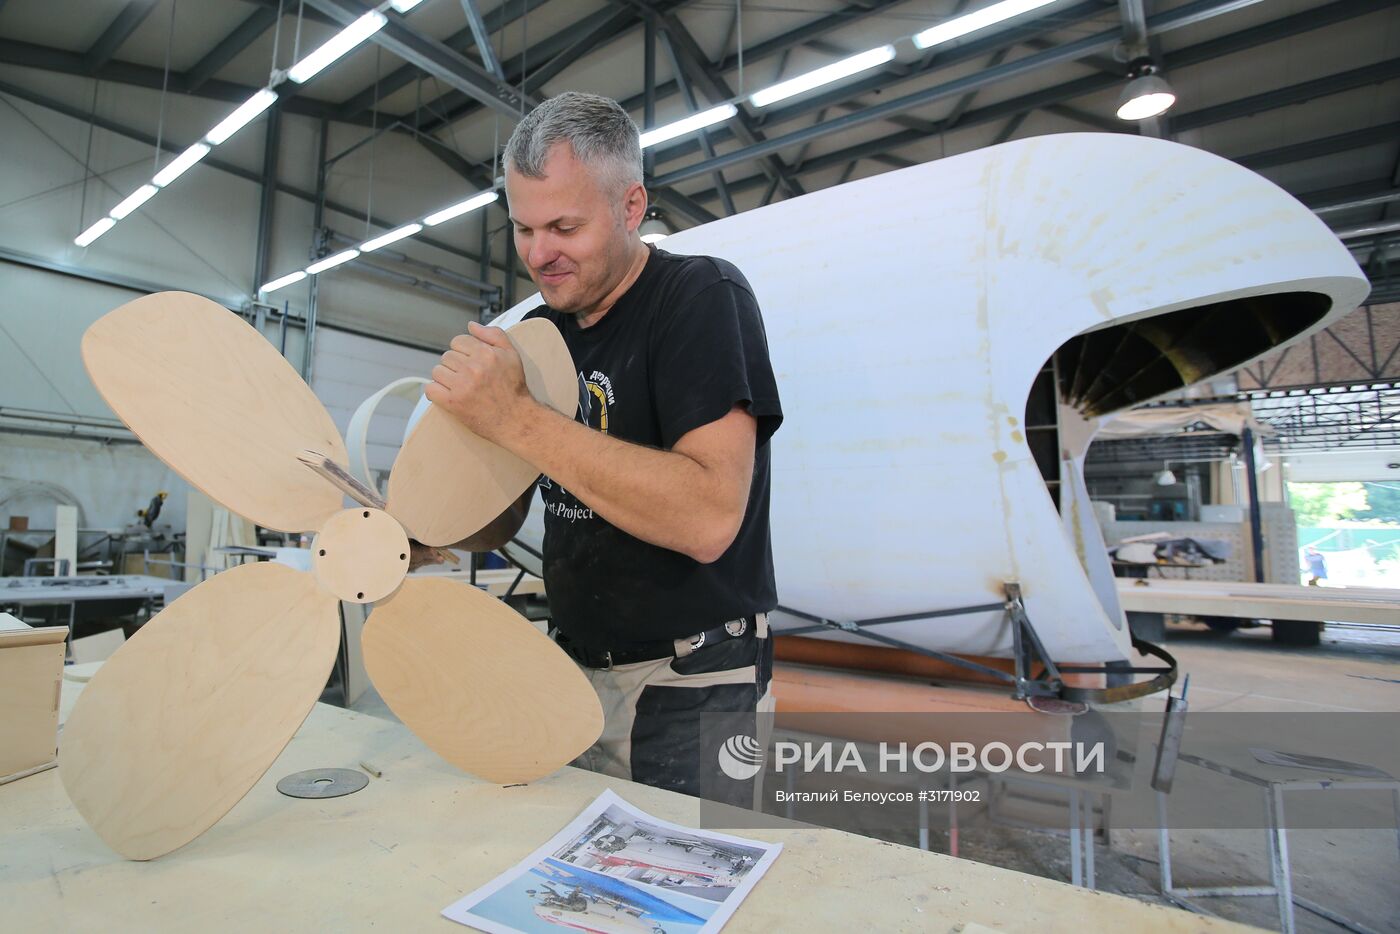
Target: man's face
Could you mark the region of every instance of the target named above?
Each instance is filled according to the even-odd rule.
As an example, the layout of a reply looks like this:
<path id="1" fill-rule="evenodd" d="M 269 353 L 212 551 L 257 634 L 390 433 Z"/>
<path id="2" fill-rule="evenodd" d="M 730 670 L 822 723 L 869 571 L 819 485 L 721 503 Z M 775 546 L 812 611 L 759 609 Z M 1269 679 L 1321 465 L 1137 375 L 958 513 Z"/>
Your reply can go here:
<path id="1" fill-rule="evenodd" d="M 632 209 L 631 202 L 640 196 L 643 212 L 646 198 L 639 184 L 624 191 L 611 191 L 595 170 L 575 158 L 570 144 L 555 144 L 545 164 L 545 178 L 528 178 L 506 165 L 505 182 L 517 253 L 551 309 L 576 314 L 589 314 L 624 277 L 632 260 L 640 214 Z"/>

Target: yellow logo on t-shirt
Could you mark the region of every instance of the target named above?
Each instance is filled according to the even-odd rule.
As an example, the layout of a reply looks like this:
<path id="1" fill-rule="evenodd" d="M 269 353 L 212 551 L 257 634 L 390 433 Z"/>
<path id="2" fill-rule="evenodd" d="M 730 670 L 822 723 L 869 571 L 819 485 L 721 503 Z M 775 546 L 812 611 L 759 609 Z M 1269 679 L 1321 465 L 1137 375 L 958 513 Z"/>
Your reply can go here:
<path id="1" fill-rule="evenodd" d="M 608 431 L 608 410 L 607 395 L 602 386 L 595 382 L 589 381 L 584 384 L 589 392 L 597 401 L 599 409 L 599 420 L 596 428 L 606 434 Z"/>

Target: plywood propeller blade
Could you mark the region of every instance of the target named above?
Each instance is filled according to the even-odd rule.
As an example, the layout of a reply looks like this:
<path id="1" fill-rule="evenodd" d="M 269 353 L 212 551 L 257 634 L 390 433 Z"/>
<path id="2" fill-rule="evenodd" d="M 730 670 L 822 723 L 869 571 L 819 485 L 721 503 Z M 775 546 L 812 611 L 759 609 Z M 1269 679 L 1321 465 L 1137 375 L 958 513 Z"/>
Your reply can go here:
<path id="1" fill-rule="evenodd" d="M 189 293 L 165 292 L 141 297 L 105 315 L 89 327 L 82 340 L 82 356 L 88 372 L 105 401 L 150 450 L 193 485 L 230 510 L 268 528 L 291 532 L 315 530 L 341 506 L 341 493 L 298 462 L 297 456 L 307 449 L 318 451 L 342 464 L 347 460 L 346 448 L 331 417 L 299 375 L 258 331 L 237 315 L 210 300 Z"/>
<path id="2" fill-rule="evenodd" d="M 240 800 L 273 763 L 320 696 L 340 642 L 336 597 L 322 589 L 312 575 L 269 562 L 232 568 L 196 586 L 149 621 L 100 668 L 85 689 L 64 726 L 58 769 L 64 788 L 83 817 L 114 850 L 130 859 L 151 860 L 184 845 L 214 824 Z"/>
<path id="3" fill-rule="evenodd" d="M 363 660 L 374 685 L 393 712 L 438 755 L 466 772 L 501 784 L 530 781 L 554 771 L 588 748 L 602 732 L 603 714 L 596 694 L 579 670 L 551 640 L 508 606 L 478 589 L 457 581 L 412 577 L 371 613 L 362 635 Z"/>
<path id="4" fill-rule="evenodd" d="M 427 545 L 451 545 L 475 533 L 508 508 L 540 473 L 523 459 L 476 435 L 446 411 L 430 405 L 402 448 L 393 466 L 388 483 L 388 511 L 403 524 L 413 538 Z M 533 319 L 518 323 L 507 332 L 523 361 L 528 388 L 535 398 L 570 416 L 576 410 L 578 398 L 577 380 L 571 356 L 557 328 L 549 320 Z"/>

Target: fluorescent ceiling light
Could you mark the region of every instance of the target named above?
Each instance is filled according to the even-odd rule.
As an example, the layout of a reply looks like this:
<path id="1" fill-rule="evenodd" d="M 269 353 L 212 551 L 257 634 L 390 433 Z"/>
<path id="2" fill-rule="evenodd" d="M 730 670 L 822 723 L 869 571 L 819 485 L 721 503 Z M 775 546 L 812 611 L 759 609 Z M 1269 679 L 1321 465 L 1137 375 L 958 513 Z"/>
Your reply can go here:
<path id="1" fill-rule="evenodd" d="M 153 184 L 162 188 L 167 186 L 203 158 L 211 151 L 211 146 L 201 142 L 192 145 L 156 174 L 152 180 Z"/>
<path id="2" fill-rule="evenodd" d="M 264 284 L 259 290 L 260 293 L 269 293 L 300 281 L 307 277 L 307 272 L 303 270 L 299 270 Z"/>
<path id="3" fill-rule="evenodd" d="M 277 93 L 265 87 L 257 92 L 205 135 L 209 144 L 219 145 L 262 113 L 277 100 Z"/>
<path id="4" fill-rule="evenodd" d="M 754 107 L 763 107 L 878 66 L 895 58 L 896 51 L 894 45 L 886 45 L 845 58 L 833 63 L 763 89 L 752 94 L 749 99 Z"/>
<path id="5" fill-rule="evenodd" d="M 287 77 L 293 82 L 304 83 L 370 37 L 388 22 L 382 13 L 373 11 L 363 15 L 288 70 Z"/>
<path id="6" fill-rule="evenodd" d="M 985 8 L 951 19 L 914 35 L 914 44 L 921 50 L 959 38 L 965 35 L 1050 4 L 1056 0 L 1003 0 Z"/>
<path id="7" fill-rule="evenodd" d="M 424 218 L 424 225 L 435 226 L 441 223 L 496 201 L 499 197 L 498 192 L 494 190 L 483 192 Z"/>
<path id="8" fill-rule="evenodd" d="M 305 271 L 307 274 L 314 275 L 355 259 L 361 252 L 357 249 L 350 249 L 321 260 L 308 266 Z"/>
<path id="9" fill-rule="evenodd" d="M 158 192 L 158 188 L 154 185 L 146 183 L 114 207 L 110 213 L 111 218 L 118 220 L 123 219 L 138 208 Z"/>
<path id="10" fill-rule="evenodd" d="M 390 0 L 390 5 L 393 9 L 402 14 L 407 12 L 419 5 L 423 0 Z"/>
<path id="11" fill-rule="evenodd" d="M 640 133 L 640 148 L 646 148 L 732 118 L 738 113 L 735 105 L 727 103 L 692 115 L 681 120 Z"/>
<path id="12" fill-rule="evenodd" d="M 362 243 L 359 248 L 363 252 L 369 252 L 411 236 L 423 230 L 423 225 L 415 222 L 405 225 Z"/>
<path id="13" fill-rule="evenodd" d="M 80 234 L 74 241 L 77 246 L 86 247 L 115 226 L 116 220 L 110 217 L 104 217 Z"/>

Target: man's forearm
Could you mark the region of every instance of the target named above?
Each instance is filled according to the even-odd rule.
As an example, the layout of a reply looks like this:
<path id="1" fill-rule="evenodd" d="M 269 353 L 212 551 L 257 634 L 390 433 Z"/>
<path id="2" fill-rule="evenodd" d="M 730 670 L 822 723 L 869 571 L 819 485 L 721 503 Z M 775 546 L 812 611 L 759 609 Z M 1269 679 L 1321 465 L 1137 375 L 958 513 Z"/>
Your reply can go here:
<path id="1" fill-rule="evenodd" d="M 742 517 L 748 489 L 739 503 L 717 473 L 683 453 L 654 449 L 611 438 L 536 402 L 496 441 L 538 468 L 613 525 L 644 541 L 688 555 L 703 563 L 717 559 L 733 540 Z"/>

